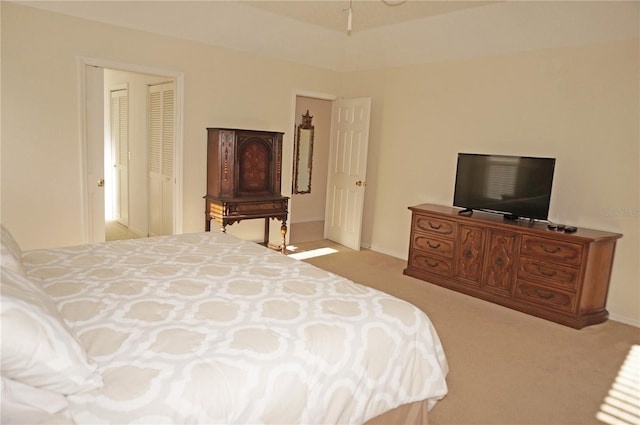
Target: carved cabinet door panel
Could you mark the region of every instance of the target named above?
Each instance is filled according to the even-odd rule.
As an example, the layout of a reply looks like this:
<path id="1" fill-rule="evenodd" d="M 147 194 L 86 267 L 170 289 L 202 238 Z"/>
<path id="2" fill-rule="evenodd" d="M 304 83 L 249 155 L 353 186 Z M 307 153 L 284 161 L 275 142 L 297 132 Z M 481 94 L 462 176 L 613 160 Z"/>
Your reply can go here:
<path id="1" fill-rule="evenodd" d="M 456 266 L 455 273 L 456 277 L 478 286 L 480 285 L 480 279 L 482 274 L 483 256 L 483 252 L 485 237 L 485 231 L 481 228 L 460 224 L 458 228 L 458 241 L 456 245 Z"/>
<path id="2" fill-rule="evenodd" d="M 493 293 L 507 296 L 511 295 L 513 286 L 515 281 L 517 252 L 518 242 L 518 235 L 514 233 L 490 230 L 488 247 L 486 256 L 485 275 L 483 282 L 485 289 Z"/>
<path id="3" fill-rule="evenodd" d="M 267 141 L 258 138 L 254 138 L 244 142 L 238 149 L 238 194 L 257 195 L 268 194 L 270 188 L 269 184 L 272 177 L 272 170 L 270 154 L 270 146 Z"/>

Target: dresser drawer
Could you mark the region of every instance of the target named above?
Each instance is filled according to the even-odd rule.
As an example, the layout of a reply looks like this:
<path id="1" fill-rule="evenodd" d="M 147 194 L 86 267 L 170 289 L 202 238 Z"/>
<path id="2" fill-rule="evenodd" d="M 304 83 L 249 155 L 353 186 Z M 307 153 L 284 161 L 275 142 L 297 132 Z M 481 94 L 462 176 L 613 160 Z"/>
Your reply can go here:
<path id="1" fill-rule="evenodd" d="M 450 259 L 438 258 L 417 251 L 413 251 L 409 260 L 410 267 L 416 268 L 426 272 L 447 276 L 452 276 L 452 262 Z"/>
<path id="2" fill-rule="evenodd" d="M 527 235 L 523 235 L 520 251 L 521 255 L 527 255 L 552 261 L 560 262 L 566 264 L 577 265 L 581 264 L 583 249 L 582 245 L 569 242 L 555 240 Z"/>
<path id="3" fill-rule="evenodd" d="M 519 264 L 518 277 L 527 280 L 535 280 L 557 286 L 567 290 L 575 291 L 577 287 L 580 270 L 579 269 L 547 262 L 532 258 L 525 257 L 521 257 Z"/>
<path id="4" fill-rule="evenodd" d="M 422 231 L 440 235 L 440 236 L 452 239 L 456 238 L 455 237 L 456 223 L 453 221 L 429 216 L 415 215 L 414 217 L 413 230 Z"/>
<path id="5" fill-rule="evenodd" d="M 451 258 L 453 257 L 454 246 L 454 242 L 451 240 L 436 238 L 424 233 L 414 232 L 412 235 L 412 248 Z"/>
<path id="6" fill-rule="evenodd" d="M 236 202 L 238 203 L 230 202 L 227 203 L 228 209 L 227 214 L 230 215 L 253 214 L 262 214 L 276 212 L 284 212 L 287 208 L 287 200 L 280 200 L 278 201 L 254 202 Z"/>
<path id="7" fill-rule="evenodd" d="M 240 219 L 261 218 L 272 216 L 274 217 L 280 214 L 286 216 L 288 203 L 288 198 L 279 197 L 276 199 L 243 199 L 237 198 L 228 200 L 219 198 L 206 200 L 206 213 L 212 218 L 223 217 L 231 219 L 240 218 Z"/>
<path id="8" fill-rule="evenodd" d="M 571 313 L 575 311 L 576 301 L 576 294 L 564 291 L 546 286 L 518 280 L 515 292 L 515 297 L 522 300 L 542 306 L 563 312 Z"/>

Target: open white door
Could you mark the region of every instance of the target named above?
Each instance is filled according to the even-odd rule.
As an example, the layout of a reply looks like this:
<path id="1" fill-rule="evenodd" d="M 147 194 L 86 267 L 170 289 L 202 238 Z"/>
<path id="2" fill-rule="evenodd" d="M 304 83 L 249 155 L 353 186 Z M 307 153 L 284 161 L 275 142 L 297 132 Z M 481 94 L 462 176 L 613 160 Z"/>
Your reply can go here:
<path id="1" fill-rule="evenodd" d="M 355 250 L 360 250 L 363 211 L 366 180 L 366 175 L 371 99 L 367 98 L 356 98 L 339 100 L 335 101 L 332 110 L 331 137 L 330 147 L 324 234 L 325 238 Z"/>
<path id="2" fill-rule="evenodd" d="M 101 242 L 105 240 L 104 160 L 104 121 L 103 68 L 88 65 L 84 65 L 84 71 L 85 109 L 84 113 L 86 137 L 86 179 L 85 183 L 87 198 L 87 213 L 88 242 Z"/>
<path id="3" fill-rule="evenodd" d="M 128 188 L 129 184 L 128 171 L 129 154 L 128 131 L 128 89 L 110 90 L 110 106 L 111 112 L 110 116 L 111 124 L 111 148 L 113 164 L 113 200 L 114 204 L 113 213 L 113 218 L 123 225 L 128 227 L 129 223 L 129 193 Z"/>

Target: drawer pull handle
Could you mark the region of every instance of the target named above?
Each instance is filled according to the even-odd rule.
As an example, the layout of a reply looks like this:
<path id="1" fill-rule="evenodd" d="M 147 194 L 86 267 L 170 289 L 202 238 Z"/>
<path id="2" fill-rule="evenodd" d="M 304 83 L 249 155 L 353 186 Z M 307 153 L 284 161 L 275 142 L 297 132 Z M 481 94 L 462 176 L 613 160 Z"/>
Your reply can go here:
<path id="1" fill-rule="evenodd" d="M 543 293 L 539 291 L 536 289 L 534 289 L 535 294 L 539 297 L 547 300 L 552 299 L 555 295 L 556 294 L 550 293 Z"/>
<path id="2" fill-rule="evenodd" d="M 426 259 L 426 264 L 431 267 L 433 268 L 437 267 L 439 263 L 437 261 L 432 263 L 431 261 L 427 260 Z"/>
<path id="3" fill-rule="evenodd" d="M 545 276 L 548 277 L 552 277 L 558 274 L 557 270 L 554 270 L 550 272 L 545 272 L 543 268 L 542 270 L 542 267 L 538 266 L 537 269 L 540 274 Z"/>
<path id="4" fill-rule="evenodd" d="M 464 252 L 464 254 L 465 258 L 470 259 L 473 257 L 473 254 L 471 250 L 470 249 L 466 249 Z"/>
<path id="5" fill-rule="evenodd" d="M 544 244 L 540 244 L 540 247 L 546 252 L 552 254 L 559 252 L 561 249 L 561 247 L 557 246 L 553 249 L 547 249 L 547 248 Z"/>
<path id="6" fill-rule="evenodd" d="M 496 263 L 498 266 L 502 266 L 504 263 L 504 259 L 503 261 L 502 257 L 498 256 L 496 259 Z"/>
<path id="7" fill-rule="evenodd" d="M 437 230 L 441 228 L 442 226 L 442 224 L 439 224 L 435 225 L 431 222 L 429 221 L 428 223 L 431 228 Z"/>
<path id="8" fill-rule="evenodd" d="M 436 249 L 440 247 L 441 245 L 440 243 L 436 243 L 435 245 L 430 242 L 432 241 L 428 241 L 427 243 L 429 247 L 433 248 L 431 249 Z"/>

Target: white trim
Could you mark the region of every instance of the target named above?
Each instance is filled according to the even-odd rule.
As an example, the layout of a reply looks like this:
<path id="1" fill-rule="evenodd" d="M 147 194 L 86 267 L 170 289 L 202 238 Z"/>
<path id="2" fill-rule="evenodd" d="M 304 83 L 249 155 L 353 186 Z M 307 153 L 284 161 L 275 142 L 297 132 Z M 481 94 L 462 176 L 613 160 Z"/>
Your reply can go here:
<path id="1" fill-rule="evenodd" d="M 294 103 L 295 101 L 295 97 L 299 96 L 312 98 L 316 99 L 333 101 L 338 99 L 339 97 L 336 95 L 324 93 L 308 91 L 306 90 L 294 90 Z"/>
<path id="2" fill-rule="evenodd" d="M 380 247 L 373 245 L 365 243 L 361 243 L 361 246 L 366 249 L 370 249 L 372 251 L 380 253 L 396 258 L 406 261 L 407 261 L 408 256 L 408 252 L 400 253 L 384 249 L 381 249 Z"/>
<path id="3" fill-rule="evenodd" d="M 183 155 L 184 149 L 184 131 L 183 127 L 184 95 L 184 73 L 179 73 L 175 78 L 176 91 L 178 95 L 175 99 L 175 105 L 176 109 L 175 114 L 176 119 L 175 126 L 175 142 L 174 165 L 175 179 L 174 206 L 174 233 L 179 234 L 183 233 L 183 167 L 184 159 Z"/>
<path id="4" fill-rule="evenodd" d="M 109 86 L 106 91 L 110 92 L 124 90 L 128 90 L 129 88 L 129 83 L 127 82 L 124 82 L 120 83 L 115 83 Z"/>
<path id="5" fill-rule="evenodd" d="M 326 221 L 324 216 L 319 216 L 317 217 L 309 217 L 301 219 L 295 220 L 290 220 L 291 225 L 292 224 L 300 223 L 315 222 L 322 222 Z"/>
<path id="6" fill-rule="evenodd" d="M 627 317 L 612 313 L 611 314 L 610 312 L 609 317 L 610 320 L 618 322 L 632 326 L 640 328 L 640 319 Z"/>
<path id="7" fill-rule="evenodd" d="M 177 92 L 176 101 L 175 143 L 174 170 L 176 179 L 174 189 L 174 234 L 183 233 L 183 153 L 184 136 L 183 121 L 184 99 L 184 76 L 182 72 L 134 64 L 118 62 L 91 57 L 77 56 L 78 74 L 78 95 L 79 121 L 80 125 L 79 132 L 81 171 L 81 214 L 82 238 L 85 243 L 90 242 L 90 238 L 88 202 L 88 189 L 85 181 L 87 172 L 86 154 L 88 150 L 87 145 L 86 98 L 85 76 L 84 67 L 90 66 L 147 74 L 165 76 L 174 78 Z"/>
<path id="8" fill-rule="evenodd" d="M 83 243 L 88 243 L 90 238 L 88 202 L 88 189 L 86 181 L 87 177 L 87 163 L 86 159 L 87 145 L 87 138 L 86 103 L 85 66 L 87 63 L 80 57 L 77 58 L 78 92 L 77 104 L 78 106 L 79 128 L 78 138 L 80 145 L 79 154 L 80 152 L 80 171 L 81 175 L 79 176 L 81 196 L 80 201 L 81 207 L 80 222 L 82 239 Z"/>

